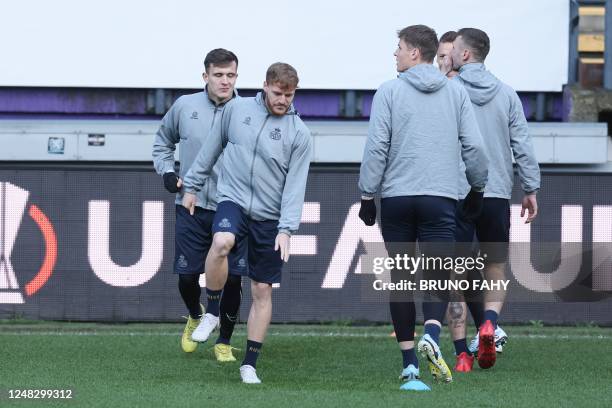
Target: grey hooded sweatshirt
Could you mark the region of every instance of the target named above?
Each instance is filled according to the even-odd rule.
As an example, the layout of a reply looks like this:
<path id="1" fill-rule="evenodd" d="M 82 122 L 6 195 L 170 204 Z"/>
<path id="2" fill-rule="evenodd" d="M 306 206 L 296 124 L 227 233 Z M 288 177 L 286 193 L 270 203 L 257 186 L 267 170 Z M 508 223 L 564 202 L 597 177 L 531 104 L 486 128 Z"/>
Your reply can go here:
<path id="1" fill-rule="evenodd" d="M 268 110 L 261 92 L 255 98 L 243 98 L 233 101 L 227 105 L 220 120 L 218 128 L 203 146 L 184 180 L 185 191 L 196 192 L 200 190 L 212 173 L 212 169 L 217 157 L 223 152 L 224 156 L 220 169 L 218 185 L 218 202 L 231 201 L 239 205 L 248 216 L 255 220 L 279 220 L 278 228 L 280 232 L 291 233 L 297 231 L 300 223 L 307 179 L 312 153 L 312 142 L 310 132 L 292 106 L 286 114 L 281 116 L 271 114 Z"/>
<path id="2" fill-rule="evenodd" d="M 182 180 L 194 161 L 204 141 L 208 138 L 215 123 L 219 120 L 225 104 L 216 105 L 209 97 L 206 91 L 179 97 L 163 118 L 159 129 L 156 135 L 153 147 L 153 162 L 157 173 L 162 175 L 168 172 L 174 172 L 176 144 L 180 143 L 179 159 L 180 163 L 179 176 Z M 217 206 L 216 195 L 216 184 L 219 165 L 216 165 L 205 185 L 197 194 L 196 206 L 215 211 Z M 176 194 L 175 203 L 181 206 L 184 188 Z"/>
<path id="3" fill-rule="evenodd" d="M 503 83 L 487 70 L 483 63 L 471 63 L 462 66 L 459 71 L 459 75 L 452 81 L 462 84 L 469 94 L 483 139 L 489 163 L 489 179 L 485 191 L 485 197 L 493 197 L 507 199 L 511 198 L 514 177 L 512 161 L 513 156 L 516 163 L 522 188 L 525 193 L 531 193 L 537 191 L 540 187 L 540 171 L 528 129 L 521 102 L 515 91 L 509 86 Z M 460 195 L 462 199 L 469 191 L 463 165 L 460 169 Z"/>
<path id="4" fill-rule="evenodd" d="M 450 82 L 432 64 L 420 64 L 401 73 L 398 78 L 382 84 L 375 94 L 370 118 L 368 135 L 360 172 L 359 188 L 364 196 L 373 196 L 379 189 L 383 198 L 401 196 L 429 195 L 446 197 L 457 200 L 459 177 L 457 170 L 461 156 L 466 164 L 469 183 L 477 190 L 482 191 L 487 183 L 487 162 L 480 133 L 474 115 L 472 105 L 464 88 L 457 83 Z"/>

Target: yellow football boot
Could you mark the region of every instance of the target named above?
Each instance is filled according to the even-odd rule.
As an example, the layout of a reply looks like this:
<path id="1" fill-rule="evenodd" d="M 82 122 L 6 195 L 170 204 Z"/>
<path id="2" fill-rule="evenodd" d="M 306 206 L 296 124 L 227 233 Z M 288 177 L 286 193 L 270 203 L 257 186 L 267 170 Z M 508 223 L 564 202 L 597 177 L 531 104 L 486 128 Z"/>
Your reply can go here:
<path id="1" fill-rule="evenodd" d="M 233 362 L 237 359 L 233 356 L 232 349 L 234 348 L 229 345 L 221 343 L 214 344 L 214 352 L 217 362 Z"/>
<path id="2" fill-rule="evenodd" d="M 192 340 L 192 335 L 193 331 L 197 328 L 199 324 L 201 319 L 194 319 L 190 316 L 187 317 L 187 322 L 185 326 L 181 340 L 181 346 L 183 351 L 187 353 L 192 353 L 197 349 L 198 343 Z M 201 304 L 202 316 L 204 313 L 204 308 Z"/>

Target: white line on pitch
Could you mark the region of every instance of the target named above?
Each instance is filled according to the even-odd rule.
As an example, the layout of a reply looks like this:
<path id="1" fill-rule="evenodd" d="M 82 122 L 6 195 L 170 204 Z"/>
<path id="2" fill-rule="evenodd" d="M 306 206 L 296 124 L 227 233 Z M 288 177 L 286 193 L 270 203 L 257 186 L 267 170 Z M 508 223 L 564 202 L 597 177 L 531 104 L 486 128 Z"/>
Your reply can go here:
<path id="1" fill-rule="evenodd" d="M 12 332 L 0 332 L 0 336 L 105 336 L 120 336 L 135 337 L 148 336 L 152 337 L 159 336 L 180 336 L 180 331 L 174 332 L 136 332 L 114 331 L 16 331 Z M 390 338 L 389 334 L 381 333 L 355 333 L 333 332 L 277 332 L 271 331 L 268 335 L 282 337 L 334 337 L 357 338 Z M 510 339 L 546 339 L 565 340 L 580 339 L 591 340 L 612 339 L 612 336 L 605 335 L 589 334 L 564 335 L 562 334 L 509 334 Z M 244 332 L 238 332 L 239 335 L 244 335 Z"/>

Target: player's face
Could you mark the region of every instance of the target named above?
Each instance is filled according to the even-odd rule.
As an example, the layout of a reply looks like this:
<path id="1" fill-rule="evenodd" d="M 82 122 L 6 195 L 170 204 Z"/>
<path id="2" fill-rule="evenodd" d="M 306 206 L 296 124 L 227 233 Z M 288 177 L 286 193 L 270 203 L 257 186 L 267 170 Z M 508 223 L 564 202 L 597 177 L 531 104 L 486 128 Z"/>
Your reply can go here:
<path id="1" fill-rule="evenodd" d="M 450 53 L 452 61 L 452 66 L 453 70 L 459 70 L 460 67 L 465 64 L 469 56 L 469 52 L 466 48 L 466 46 L 461 36 L 458 36 L 453 43 L 452 49 Z"/>
<path id="2" fill-rule="evenodd" d="M 405 43 L 402 38 L 398 43 L 398 47 L 393 55 L 396 57 L 396 68 L 398 72 L 402 72 L 410 68 L 414 65 L 413 61 L 416 50 Z"/>
<path id="3" fill-rule="evenodd" d="M 266 103 L 269 110 L 275 115 L 284 115 L 290 107 L 295 95 L 296 88 L 286 87 L 282 87 L 277 84 L 268 84 L 264 81 L 264 90 L 266 98 Z"/>
<path id="4" fill-rule="evenodd" d="M 438 49 L 436 59 L 438 66 L 442 66 L 443 64 L 444 57 L 447 56 L 451 57 L 451 52 L 453 49 L 453 43 L 451 42 L 441 42 Z"/>
<path id="5" fill-rule="evenodd" d="M 235 62 L 232 62 L 231 64 L 223 66 L 217 66 L 213 64 L 210 65 L 208 71 L 203 74 L 203 78 L 207 85 L 207 90 L 210 98 L 217 103 L 221 103 L 231 99 L 234 91 L 235 83 L 237 79 L 237 66 Z"/>

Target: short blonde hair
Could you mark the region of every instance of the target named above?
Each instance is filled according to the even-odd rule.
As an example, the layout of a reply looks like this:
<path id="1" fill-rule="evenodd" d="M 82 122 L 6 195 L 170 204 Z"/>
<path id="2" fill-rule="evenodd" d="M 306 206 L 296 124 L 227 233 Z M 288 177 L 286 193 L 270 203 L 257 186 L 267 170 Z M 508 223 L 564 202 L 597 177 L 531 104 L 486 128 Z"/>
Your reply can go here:
<path id="1" fill-rule="evenodd" d="M 296 70 L 290 65 L 286 63 L 278 62 L 271 65 L 268 69 L 266 73 L 266 83 L 269 85 L 277 85 L 284 89 L 291 88 L 297 88 L 299 81 L 298 75 Z"/>

